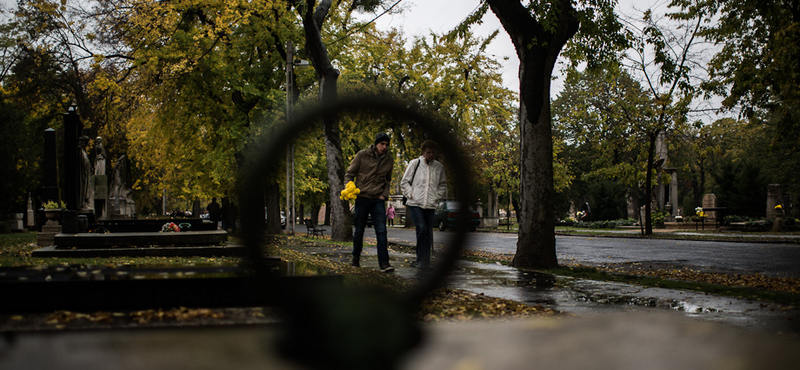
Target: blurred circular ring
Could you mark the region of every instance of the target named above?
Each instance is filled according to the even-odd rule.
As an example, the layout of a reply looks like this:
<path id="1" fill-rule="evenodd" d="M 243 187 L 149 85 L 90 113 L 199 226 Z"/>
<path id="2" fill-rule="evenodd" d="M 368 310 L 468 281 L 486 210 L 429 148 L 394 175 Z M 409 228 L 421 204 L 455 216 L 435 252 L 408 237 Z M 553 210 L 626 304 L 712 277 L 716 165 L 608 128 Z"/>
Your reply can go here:
<path id="1" fill-rule="evenodd" d="M 275 175 L 276 169 L 275 163 L 285 156 L 285 151 L 288 144 L 304 131 L 321 124 L 323 117 L 350 111 L 371 112 L 378 114 L 389 114 L 393 118 L 405 120 L 429 133 L 429 137 L 437 142 L 440 153 L 446 157 L 457 198 L 462 206 L 456 221 L 455 233 L 448 246 L 433 265 L 433 270 L 423 276 L 415 287 L 406 293 L 405 299 L 413 304 L 421 302 L 430 292 L 441 284 L 454 265 L 465 244 L 470 214 L 468 205 L 471 198 L 470 170 L 461 145 L 455 140 L 456 136 L 443 120 L 431 114 L 426 114 L 414 104 L 377 96 L 343 97 L 332 104 L 323 104 L 300 112 L 286 125 L 278 130 L 267 139 L 267 143 L 259 152 L 254 161 L 255 165 L 245 176 L 243 199 L 255 199 L 263 195 L 263 185 L 270 175 Z M 240 202 L 243 206 L 243 237 L 250 261 L 261 279 L 270 279 L 264 260 L 262 248 L 264 223 L 245 221 L 258 219 L 256 212 L 264 212 L 253 206 L 261 202 Z"/>

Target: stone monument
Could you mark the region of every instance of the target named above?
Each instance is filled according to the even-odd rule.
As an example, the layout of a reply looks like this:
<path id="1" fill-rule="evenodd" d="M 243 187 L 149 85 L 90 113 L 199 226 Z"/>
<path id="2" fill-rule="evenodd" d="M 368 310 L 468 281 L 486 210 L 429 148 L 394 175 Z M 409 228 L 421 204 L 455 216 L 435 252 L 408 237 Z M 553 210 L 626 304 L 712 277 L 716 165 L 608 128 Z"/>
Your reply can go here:
<path id="1" fill-rule="evenodd" d="M 97 137 L 95 141 L 95 156 L 94 175 L 106 175 L 106 152 L 103 146 L 103 141 L 102 137 Z"/>
<path id="2" fill-rule="evenodd" d="M 130 181 L 129 162 L 126 155 L 122 155 L 118 159 L 112 174 L 111 185 L 109 191 L 109 205 L 112 207 L 111 216 L 132 216 L 135 212 L 135 203 L 132 197 L 132 190 L 130 186 Z"/>
<path id="3" fill-rule="evenodd" d="M 102 137 L 97 137 L 95 141 L 95 149 L 94 174 L 92 177 L 92 183 L 94 187 L 94 203 L 96 218 L 99 220 L 107 219 L 107 213 L 108 185 L 108 178 L 106 174 L 106 158 L 107 154 L 103 146 L 103 141 Z"/>
<path id="4" fill-rule="evenodd" d="M 86 150 L 88 146 L 89 138 L 85 136 L 81 136 L 79 140 L 78 149 L 78 176 L 79 180 L 78 185 L 79 193 L 77 208 L 80 211 L 93 211 L 94 189 L 91 176 L 93 169 Z"/>
<path id="5" fill-rule="evenodd" d="M 35 227 L 35 213 L 33 207 L 33 202 L 31 197 L 29 193 L 29 197 L 27 203 L 26 226 L 29 230 L 33 230 Z"/>
<path id="6" fill-rule="evenodd" d="M 775 213 L 775 206 L 781 204 L 781 198 L 782 200 L 781 192 L 781 188 L 779 184 L 768 184 L 767 193 L 766 218 L 774 220 L 776 216 Z"/>
<path id="7" fill-rule="evenodd" d="M 706 215 L 707 219 L 713 220 L 717 220 L 717 211 L 706 211 L 706 209 L 713 208 L 717 208 L 717 199 L 714 193 L 708 193 L 703 196 L 702 202 L 702 206 Z"/>

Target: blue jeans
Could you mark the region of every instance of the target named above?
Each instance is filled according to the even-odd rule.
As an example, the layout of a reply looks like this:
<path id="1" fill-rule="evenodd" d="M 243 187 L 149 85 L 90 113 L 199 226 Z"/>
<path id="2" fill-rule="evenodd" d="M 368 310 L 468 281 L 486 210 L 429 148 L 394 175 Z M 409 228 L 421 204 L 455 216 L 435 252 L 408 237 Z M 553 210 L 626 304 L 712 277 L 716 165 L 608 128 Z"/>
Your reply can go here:
<path id="1" fill-rule="evenodd" d="M 389 263 L 388 246 L 386 224 L 385 201 L 378 198 L 372 199 L 358 197 L 355 202 L 354 219 L 355 228 L 352 253 L 354 257 L 360 257 L 362 251 L 364 231 L 366 226 L 368 214 L 371 214 L 374 228 L 376 234 L 378 258 L 380 264 Z"/>
<path id="2" fill-rule="evenodd" d="M 408 209 L 414 222 L 416 229 L 416 236 L 417 240 L 416 249 L 417 262 L 419 267 L 428 267 L 430 263 L 432 242 L 433 242 L 434 214 L 435 209 L 425 209 L 415 206 L 409 206 Z"/>

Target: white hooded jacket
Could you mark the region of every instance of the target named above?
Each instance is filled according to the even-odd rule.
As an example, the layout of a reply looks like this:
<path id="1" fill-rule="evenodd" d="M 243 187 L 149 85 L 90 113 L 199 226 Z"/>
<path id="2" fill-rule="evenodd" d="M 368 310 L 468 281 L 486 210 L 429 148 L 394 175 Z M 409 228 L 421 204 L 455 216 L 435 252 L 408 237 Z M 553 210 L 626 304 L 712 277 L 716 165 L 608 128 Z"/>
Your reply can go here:
<path id="1" fill-rule="evenodd" d="M 434 209 L 438 200 L 445 197 L 447 181 L 443 165 L 439 162 L 435 160 L 430 163 L 426 163 L 423 156 L 420 157 L 410 162 L 403 176 L 400 184 L 402 193 L 407 199 L 406 205 L 420 207 L 426 209 Z"/>

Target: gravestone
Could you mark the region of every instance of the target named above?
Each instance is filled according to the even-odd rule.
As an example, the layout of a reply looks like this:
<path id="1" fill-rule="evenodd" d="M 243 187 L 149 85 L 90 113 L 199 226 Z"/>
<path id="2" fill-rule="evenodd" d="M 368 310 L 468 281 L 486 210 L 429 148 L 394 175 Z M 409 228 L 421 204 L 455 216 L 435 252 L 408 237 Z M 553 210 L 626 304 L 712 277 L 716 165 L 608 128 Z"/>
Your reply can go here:
<path id="1" fill-rule="evenodd" d="M 14 213 L 12 214 L 11 227 L 11 231 L 22 231 L 24 228 L 24 223 L 23 221 L 24 217 L 24 213 Z"/>
<path id="2" fill-rule="evenodd" d="M 26 225 L 29 230 L 33 230 L 35 226 L 35 213 L 33 209 L 33 204 L 32 199 L 29 194 L 29 196 L 27 204 L 27 221 Z"/>
<path id="3" fill-rule="evenodd" d="M 41 247 L 46 247 L 54 245 L 54 241 L 55 235 L 61 233 L 62 228 L 57 219 L 48 219 L 42 227 L 41 231 L 37 235 L 37 245 Z"/>
<path id="4" fill-rule="evenodd" d="M 77 112 L 77 106 L 72 105 L 67 112 L 63 114 L 64 128 L 64 146 L 63 150 L 64 156 L 64 177 L 62 197 L 66 205 L 66 209 L 79 209 L 82 205 L 79 192 L 81 188 L 80 184 L 81 178 L 79 175 L 79 151 L 77 150 L 83 127 Z"/>
<path id="5" fill-rule="evenodd" d="M 94 200 L 95 218 L 98 220 L 103 220 L 107 219 L 107 212 L 106 208 L 108 197 L 108 178 L 106 174 L 106 158 L 107 154 L 103 146 L 103 141 L 102 137 L 97 137 L 95 141 L 95 146 L 94 150 L 95 154 L 94 165 L 94 174 L 91 181 L 94 188 Z"/>
<path id="6" fill-rule="evenodd" d="M 92 175 L 92 182 L 94 186 L 94 199 L 95 211 L 96 219 L 101 220 L 107 219 L 106 207 L 107 203 L 108 195 L 108 185 L 107 175 Z"/>
<path id="7" fill-rule="evenodd" d="M 94 175 L 106 175 L 106 152 L 103 146 L 103 141 L 102 137 L 97 137 L 95 141 L 95 146 L 94 150 L 95 152 L 94 171 Z"/>
<path id="8" fill-rule="evenodd" d="M 77 210 L 87 213 L 92 213 L 94 204 L 94 188 L 91 176 L 93 172 L 92 166 L 86 150 L 88 146 L 89 138 L 85 136 L 81 136 L 79 139 L 78 148 L 78 172 L 77 174 L 79 179 L 78 184 L 78 203 Z"/>
<path id="9" fill-rule="evenodd" d="M 132 190 L 130 186 L 131 182 L 128 157 L 122 154 L 118 159 L 112 174 L 112 178 L 108 196 L 109 218 L 130 217 L 135 213 L 135 203 L 132 197 Z"/>
<path id="10" fill-rule="evenodd" d="M 776 216 L 775 213 L 775 206 L 781 204 L 781 189 L 779 184 L 769 184 L 768 189 L 766 211 L 766 218 L 774 220 Z"/>
<path id="11" fill-rule="evenodd" d="M 44 171 L 43 185 L 41 195 L 41 201 L 46 202 L 51 200 L 58 202 L 60 198 L 59 196 L 58 179 L 57 151 L 56 136 L 56 130 L 49 128 L 44 131 L 43 169 Z"/>
<path id="12" fill-rule="evenodd" d="M 705 211 L 706 209 L 713 208 L 717 208 L 717 200 L 715 194 L 711 193 L 703 195 L 702 206 L 707 218 L 716 220 L 717 216 L 717 211 Z"/>

